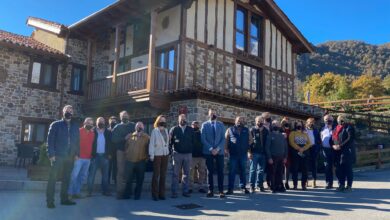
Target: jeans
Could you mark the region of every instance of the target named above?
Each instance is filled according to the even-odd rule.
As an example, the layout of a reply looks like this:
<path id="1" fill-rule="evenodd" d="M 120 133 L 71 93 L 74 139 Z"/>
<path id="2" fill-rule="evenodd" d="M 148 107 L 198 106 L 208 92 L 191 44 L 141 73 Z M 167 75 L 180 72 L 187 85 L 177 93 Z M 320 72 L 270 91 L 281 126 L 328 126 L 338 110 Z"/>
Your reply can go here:
<path id="1" fill-rule="evenodd" d="M 126 187 L 124 195 L 126 196 L 130 196 L 133 192 L 133 180 L 134 176 L 136 180 L 136 186 L 134 192 L 134 198 L 139 199 L 141 195 L 143 183 L 144 181 L 144 176 L 146 168 L 146 161 L 133 162 L 127 161 L 126 166 L 126 172 L 127 180 Z"/>
<path id="2" fill-rule="evenodd" d="M 333 186 L 333 174 L 334 156 L 334 150 L 331 148 L 325 148 L 325 146 L 322 150 L 322 153 L 324 157 L 325 161 L 324 160 L 325 171 L 325 175 L 326 185 L 329 186 Z"/>
<path id="3" fill-rule="evenodd" d="M 61 186 L 61 191 L 60 195 L 61 201 L 65 201 L 68 200 L 68 196 L 67 191 L 69 187 L 70 180 L 70 176 L 72 171 L 73 163 L 73 158 L 69 157 L 62 157 L 56 156 L 56 160 L 51 167 L 49 174 L 48 184 L 47 186 L 46 195 L 46 199 L 48 203 L 50 203 L 54 202 L 55 186 L 57 179 L 58 174 L 60 174 L 61 169 L 62 171 Z"/>
<path id="4" fill-rule="evenodd" d="M 105 156 L 104 154 L 97 154 L 95 158 L 93 160 L 92 158 L 90 173 L 88 177 L 88 193 L 92 193 L 95 180 L 96 173 L 99 168 L 101 170 L 102 178 L 102 191 L 103 193 L 107 193 L 109 192 L 108 179 L 108 173 L 109 161 Z"/>
<path id="5" fill-rule="evenodd" d="M 240 182 L 239 183 L 240 188 L 243 189 L 246 187 L 246 168 L 247 160 L 246 158 L 242 158 L 230 157 L 229 162 L 229 169 L 228 186 L 228 190 L 233 190 L 234 188 L 235 177 L 238 169 L 239 173 Z"/>
<path id="6" fill-rule="evenodd" d="M 90 164 L 90 159 L 83 159 L 79 158 L 78 160 L 74 161 L 74 164 L 73 169 L 71 175 L 71 180 L 70 185 L 68 190 L 68 194 L 71 195 L 75 195 L 80 194 L 81 188 L 84 181 L 87 177 Z"/>
<path id="7" fill-rule="evenodd" d="M 208 178 L 209 191 L 214 192 L 214 180 L 213 176 L 215 168 L 215 166 L 216 163 L 216 167 L 218 179 L 218 189 L 221 194 L 223 191 L 224 171 L 224 156 L 222 155 L 214 155 L 216 156 L 210 155 L 206 155 L 206 164 L 207 168 Z M 215 162 L 215 164 L 214 165 L 214 160 Z"/>
<path id="8" fill-rule="evenodd" d="M 249 181 L 252 188 L 256 187 L 255 186 L 259 187 L 263 187 L 264 173 L 266 161 L 266 158 L 264 154 L 257 154 L 255 153 L 250 161 Z"/>
<path id="9" fill-rule="evenodd" d="M 184 154 L 175 152 L 173 152 L 172 158 L 173 163 L 172 184 L 171 188 L 172 192 L 173 195 L 177 194 L 177 191 L 179 183 L 179 174 L 182 169 L 183 171 L 182 180 L 183 188 L 182 186 L 183 193 L 187 193 L 188 192 L 189 184 L 189 178 L 188 180 L 189 175 L 192 157 L 191 153 Z"/>

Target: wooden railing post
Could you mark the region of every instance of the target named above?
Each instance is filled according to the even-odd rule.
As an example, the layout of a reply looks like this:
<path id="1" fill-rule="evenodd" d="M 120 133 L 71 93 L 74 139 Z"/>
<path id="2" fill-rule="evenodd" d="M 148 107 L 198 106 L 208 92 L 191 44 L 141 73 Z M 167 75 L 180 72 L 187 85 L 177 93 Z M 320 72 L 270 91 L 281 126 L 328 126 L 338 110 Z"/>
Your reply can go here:
<path id="1" fill-rule="evenodd" d="M 120 48 L 120 42 L 119 44 L 120 38 L 119 40 L 120 34 L 120 26 L 118 23 L 115 28 L 115 57 L 113 65 L 112 82 L 111 92 L 111 96 L 116 96 L 117 86 L 117 77 L 119 64 Z"/>
<path id="2" fill-rule="evenodd" d="M 155 34 L 157 13 L 153 8 L 151 11 L 151 19 L 150 30 L 149 49 L 148 64 L 147 77 L 147 81 L 146 88 L 148 92 L 152 92 L 154 90 L 155 72 L 155 42 L 156 38 Z"/>

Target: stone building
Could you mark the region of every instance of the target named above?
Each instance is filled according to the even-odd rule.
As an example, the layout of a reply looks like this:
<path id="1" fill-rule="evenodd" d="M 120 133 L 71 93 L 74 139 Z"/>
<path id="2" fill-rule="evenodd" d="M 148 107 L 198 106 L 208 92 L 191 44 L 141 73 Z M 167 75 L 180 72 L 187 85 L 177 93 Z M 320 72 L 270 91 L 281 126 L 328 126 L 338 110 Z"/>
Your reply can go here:
<path id="1" fill-rule="evenodd" d="M 272 0 L 151 0 L 147 1 L 121 0 L 69 26 L 31 17 L 27 19 L 27 24 L 35 28 L 31 37 L 23 37 L 4 32 L 0 37 L 0 112 L 2 112 L 0 130 L 0 163 L 10 163 L 16 154 L 15 144 L 28 141 L 26 134 L 32 134 L 37 144 L 42 142 L 47 128 L 39 125 L 32 133 L 27 128 L 30 122 L 45 123 L 57 118 L 60 106 L 70 104 L 76 106 L 76 111 L 80 118 L 87 116 L 104 116 L 117 115 L 120 110 L 128 110 L 133 121 L 143 121 L 146 125 L 147 129 L 151 129 L 154 118 L 161 113 L 167 115 L 171 125 L 175 123 L 178 114 L 184 113 L 188 115 L 189 120 L 207 121 L 207 109 L 212 108 L 216 109 L 221 119 L 227 126 L 233 123 L 235 116 L 246 116 L 249 123 L 253 121 L 254 117 L 266 111 L 270 112 L 274 117 L 287 116 L 294 119 L 301 119 L 320 115 L 320 110 L 294 101 L 296 68 L 295 63 L 297 54 L 309 53 L 313 50 L 312 46 Z M 35 57 L 44 58 L 55 64 L 51 70 L 53 74 L 53 85 L 50 89 L 39 86 L 32 87 L 30 81 L 46 83 L 45 79 L 35 78 Z M 45 74 L 46 66 L 41 64 L 41 74 Z M 13 40 L 7 39 L 6 35 L 14 36 Z"/>

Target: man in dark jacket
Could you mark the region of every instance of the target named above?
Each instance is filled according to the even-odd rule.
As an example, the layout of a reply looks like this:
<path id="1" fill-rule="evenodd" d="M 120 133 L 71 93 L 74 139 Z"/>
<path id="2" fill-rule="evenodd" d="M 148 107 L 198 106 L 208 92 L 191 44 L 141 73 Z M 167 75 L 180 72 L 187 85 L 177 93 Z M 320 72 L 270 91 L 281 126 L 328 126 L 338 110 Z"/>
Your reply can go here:
<path id="1" fill-rule="evenodd" d="M 263 177 L 265 169 L 266 164 L 265 145 L 267 137 L 269 133 L 268 129 L 263 126 L 263 120 L 262 116 L 258 116 L 255 120 L 256 125 L 252 128 L 250 132 L 254 141 L 251 145 L 249 154 L 250 164 L 249 178 L 251 187 L 251 193 L 255 193 L 255 187 L 257 186 L 261 192 L 265 191 L 263 184 L 264 177 Z"/>
<path id="2" fill-rule="evenodd" d="M 203 146 L 201 140 L 201 130 L 200 132 L 199 122 L 195 121 L 192 122 L 192 127 L 194 130 L 194 142 L 192 154 L 192 160 L 190 172 L 190 193 L 192 192 L 192 188 L 194 184 L 195 175 L 199 186 L 199 192 L 202 193 L 206 193 L 207 182 L 206 177 L 206 163 L 205 159 L 203 155 Z"/>
<path id="3" fill-rule="evenodd" d="M 188 178 L 190 170 L 194 140 L 194 129 L 187 125 L 186 117 L 184 114 L 180 114 L 178 119 L 179 125 L 174 127 L 170 131 L 170 150 L 172 153 L 173 170 L 172 177 L 172 184 L 171 188 L 172 192 L 172 198 L 177 198 L 177 192 L 179 181 L 179 174 L 181 169 L 183 169 L 182 183 L 183 185 L 183 197 L 190 197 L 189 190 L 189 184 Z"/>
<path id="4" fill-rule="evenodd" d="M 246 167 L 248 154 L 250 146 L 253 140 L 248 128 L 244 126 L 245 122 L 243 117 L 237 117 L 235 121 L 235 125 L 231 127 L 226 131 L 225 137 L 227 143 L 225 149 L 225 154 L 229 156 L 229 169 L 228 188 L 227 195 L 233 194 L 235 178 L 238 169 L 239 170 L 240 184 L 239 184 L 242 191 L 246 194 L 250 193 L 249 192 L 246 187 Z"/>
<path id="5" fill-rule="evenodd" d="M 51 166 L 47 188 L 46 195 L 48 208 L 55 208 L 54 201 L 55 186 L 58 174 L 62 169 L 62 179 L 61 192 L 60 196 L 62 205 L 75 205 L 76 203 L 70 200 L 67 193 L 70 181 L 70 177 L 73 166 L 73 161 L 78 158 L 80 147 L 80 142 L 79 127 L 77 123 L 72 121 L 73 107 L 68 105 L 63 108 L 63 119 L 53 122 L 50 126 L 48 134 L 48 156 L 51 162 Z"/>
<path id="6" fill-rule="evenodd" d="M 132 134 L 135 130 L 135 124 L 129 121 L 129 116 L 126 111 L 122 111 L 120 114 L 121 123 L 116 125 L 112 131 L 112 145 L 116 148 L 117 170 L 117 179 L 116 183 L 117 193 L 117 199 L 124 199 L 124 192 L 126 187 L 125 170 L 126 161 L 125 152 L 124 153 L 125 148 L 126 140 L 131 137 Z"/>
<path id="7" fill-rule="evenodd" d="M 93 187 L 97 170 L 100 168 L 102 176 L 102 194 L 106 196 L 110 196 L 111 194 L 109 190 L 109 178 L 108 174 L 109 168 L 109 161 L 111 158 L 112 149 L 111 151 L 111 132 L 106 128 L 105 119 L 102 117 L 98 117 L 96 123 L 97 127 L 94 130 L 95 135 L 94 140 L 92 147 L 92 159 L 90 171 L 88 178 L 88 195 L 90 196 L 92 195 Z"/>
<path id="8" fill-rule="evenodd" d="M 280 123 L 275 120 L 272 123 L 272 131 L 267 138 L 265 149 L 269 166 L 270 166 L 271 176 L 270 174 L 271 184 L 271 189 L 273 193 L 280 192 L 285 192 L 285 189 L 283 185 L 283 177 L 284 165 L 287 161 L 288 149 L 287 141 L 284 135 L 280 132 L 281 130 Z"/>

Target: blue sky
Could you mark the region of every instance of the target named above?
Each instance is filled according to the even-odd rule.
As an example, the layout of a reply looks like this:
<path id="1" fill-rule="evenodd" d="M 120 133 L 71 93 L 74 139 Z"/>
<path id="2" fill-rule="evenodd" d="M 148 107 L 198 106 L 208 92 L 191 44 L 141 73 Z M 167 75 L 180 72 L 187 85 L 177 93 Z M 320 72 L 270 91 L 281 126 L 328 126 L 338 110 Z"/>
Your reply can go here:
<path id="1" fill-rule="evenodd" d="M 276 2 L 310 42 L 316 44 L 332 40 L 360 40 L 375 44 L 390 43 L 390 0 L 281 0 L 275 0 Z M 114 2 L 116 0 L 1 0 L 0 15 L 0 29 L 24 35 L 29 35 L 32 30 L 25 24 L 27 16 L 35 16 L 59 22 L 64 24 L 69 25 L 94 12 Z"/>

